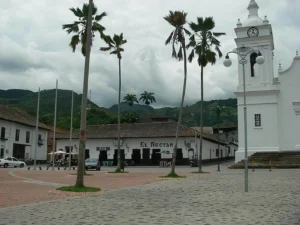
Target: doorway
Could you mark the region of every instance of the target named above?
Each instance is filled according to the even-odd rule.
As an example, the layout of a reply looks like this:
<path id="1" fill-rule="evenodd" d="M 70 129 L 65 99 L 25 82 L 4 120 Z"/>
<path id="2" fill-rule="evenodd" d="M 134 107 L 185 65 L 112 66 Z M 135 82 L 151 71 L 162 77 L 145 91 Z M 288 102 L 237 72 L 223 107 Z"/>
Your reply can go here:
<path id="1" fill-rule="evenodd" d="M 182 159 L 183 161 L 183 154 L 182 149 L 177 149 L 176 156 L 176 164 L 178 165 L 182 165 L 183 164 Z"/>
<path id="2" fill-rule="evenodd" d="M 118 162 L 118 151 L 119 150 L 115 149 L 113 163 L 114 166 L 116 166 Z M 120 149 L 121 157 L 121 161 L 125 160 L 125 150 L 124 149 Z"/>
<path id="3" fill-rule="evenodd" d="M 108 158 L 107 151 L 102 151 L 100 150 L 99 156 L 99 160 L 101 163 L 101 165 L 103 161 L 107 161 Z"/>
<path id="4" fill-rule="evenodd" d="M 161 158 L 160 149 L 153 149 L 152 152 L 152 165 L 159 165 Z"/>
<path id="5" fill-rule="evenodd" d="M 221 151 L 221 159 L 223 159 L 223 149 L 219 150 Z"/>
<path id="6" fill-rule="evenodd" d="M 1 148 L 0 151 L 0 158 L 4 158 L 4 148 Z"/>
<path id="7" fill-rule="evenodd" d="M 85 159 L 86 159 L 90 158 L 90 154 L 89 149 L 85 149 Z"/>
<path id="8" fill-rule="evenodd" d="M 143 151 L 142 156 L 143 159 L 141 161 L 143 162 L 140 162 L 144 165 L 151 165 L 150 154 L 150 149 L 148 148 L 143 148 L 142 151 Z"/>
<path id="9" fill-rule="evenodd" d="M 18 159 L 23 159 L 24 161 L 25 155 L 25 145 L 19 144 L 13 144 L 13 157 L 14 157 Z"/>
<path id="10" fill-rule="evenodd" d="M 133 149 L 132 155 L 131 159 L 133 160 L 135 165 L 139 165 L 141 162 L 141 154 L 140 149 Z"/>

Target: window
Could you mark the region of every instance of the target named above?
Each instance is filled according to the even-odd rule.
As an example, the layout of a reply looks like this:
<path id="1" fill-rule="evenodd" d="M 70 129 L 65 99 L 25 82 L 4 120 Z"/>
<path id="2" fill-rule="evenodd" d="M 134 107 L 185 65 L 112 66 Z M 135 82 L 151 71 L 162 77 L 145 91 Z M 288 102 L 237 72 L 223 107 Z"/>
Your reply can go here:
<path id="1" fill-rule="evenodd" d="M 219 151 L 220 150 L 216 149 L 216 157 L 220 156 L 219 155 Z"/>
<path id="2" fill-rule="evenodd" d="M 43 139 L 41 138 L 41 134 L 38 135 L 38 140 L 39 140 Z"/>
<path id="3" fill-rule="evenodd" d="M 26 133 L 26 143 L 29 143 L 30 141 L 30 132 L 28 130 Z"/>
<path id="4" fill-rule="evenodd" d="M 255 127 L 261 127 L 261 114 L 256 114 L 254 115 L 255 123 Z"/>
<path id="5" fill-rule="evenodd" d="M 5 138 L 5 127 L 1 127 L 1 140 L 4 140 Z"/>
<path id="6" fill-rule="evenodd" d="M 19 129 L 16 129 L 15 141 L 19 141 L 20 131 Z"/>
<path id="7" fill-rule="evenodd" d="M 250 56 L 250 60 L 251 72 L 251 77 L 255 77 L 255 68 L 254 67 L 256 63 L 256 59 L 258 55 L 256 55 L 258 54 L 254 52 L 254 54 L 253 52 Z"/>

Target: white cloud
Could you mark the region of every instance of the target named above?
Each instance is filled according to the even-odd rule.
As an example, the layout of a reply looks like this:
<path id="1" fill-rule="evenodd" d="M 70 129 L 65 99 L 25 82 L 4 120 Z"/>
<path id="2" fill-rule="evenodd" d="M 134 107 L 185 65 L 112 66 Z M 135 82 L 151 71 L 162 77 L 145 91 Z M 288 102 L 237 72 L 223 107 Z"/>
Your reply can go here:
<path id="1" fill-rule="evenodd" d="M 163 45 L 172 28 L 163 18 L 170 10 L 183 10 L 188 12 L 188 21 L 194 21 L 197 16 L 213 16 L 216 23 L 216 31 L 226 32 L 226 36 L 220 39 L 222 43 L 222 50 L 224 54 L 235 47 L 235 34 L 234 30 L 238 17 L 242 21 L 248 16 L 247 5 L 250 1 L 230 0 L 225 1 L 211 0 L 200 5 L 198 0 L 153 0 L 149 1 L 131 0 L 94 0 L 99 12 L 107 11 L 108 16 L 104 18 L 102 23 L 110 34 L 123 32 L 128 42 L 125 46 L 122 62 L 122 95 L 129 93 L 134 93 L 138 95 L 145 90 L 155 93 L 157 101 L 156 106 L 178 106 L 181 98 L 183 75 L 183 62 L 178 62 L 171 57 L 171 47 Z M 1 2 L 0 9 L 1 18 L 0 23 L 0 89 L 6 89 L 15 88 L 37 90 L 39 85 L 42 89 L 55 88 L 55 80 L 59 78 L 59 88 L 73 89 L 80 94 L 82 90 L 84 59 L 80 52 L 80 47 L 74 54 L 68 45 L 71 37 L 62 28 L 62 24 L 70 23 L 76 19 L 69 8 L 82 6 L 85 0 L 38 0 L 11 0 Z M 280 61 L 284 68 L 289 67 L 296 50 L 300 48 L 298 38 L 300 34 L 299 25 L 299 1 L 286 0 L 276 1 L 276 5 L 273 0 L 256 0 L 260 6 L 260 16 L 268 15 L 268 19 L 273 26 L 274 38 L 276 47 L 274 61 L 275 69 Z M 118 78 L 118 61 L 116 57 L 99 51 L 99 47 L 105 45 L 97 36 L 92 48 L 89 83 L 89 87 L 92 91 L 92 100 L 101 106 L 109 107 L 117 102 Z M 206 66 L 204 77 L 204 86 L 205 99 L 233 97 L 237 84 L 237 60 L 233 61 L 233 65 L 230 69 L 223 67 L 221 58 L 214 66 Z M 200 100 L 200 69 L 196 61 L 188 65 L 188 73 L 186 99 L 185 104 L 190 104 Z"/>

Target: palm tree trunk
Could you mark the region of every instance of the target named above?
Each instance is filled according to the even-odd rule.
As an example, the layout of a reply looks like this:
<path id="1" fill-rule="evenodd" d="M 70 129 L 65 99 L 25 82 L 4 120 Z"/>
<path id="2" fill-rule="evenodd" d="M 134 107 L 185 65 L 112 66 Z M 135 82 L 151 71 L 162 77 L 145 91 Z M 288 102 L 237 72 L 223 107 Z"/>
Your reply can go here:
<path id="1" fill-rule="evenodd" d="M 91 28 L 92 14 L 93 0 L 89 0 L 89 9 L 88 20 L 87 37 L 86 50 L 85 63 L 84 74 L 83 89 L 82 98 L 81 115 L 80 136 L 79 145 L 78 166 L 77 173 L 76 186 L 83 187 L 84 185 L 84 181 L 83 177 L 84 173 L 84 158 L 83 160 L 85 150 L 86 142 L 86 111 L 87 105 L 88 83 L 89 70 L 90 58 L 91 40 Z"/>
<path id="2" fill-rule="evenodd" d="M 118 160 L 117 169 L 121 169 L 121 158 L 120 141 L 120 107 L 121 91 L 121 58 L 119 58 L 119 85 L 118 102 Z"/>
<path id="3" fill-rule="evenodd" d="M 184 53 L 184 75 L 183 90 L 182 95 L 180 108 L 178 120 L 177 124 L 176 135 L 174 148 L 173 153 L 172 166 L 171 173 L 175 173 L 175 168 L 177 152 L 178 138 L 179 134 L 179 130 L 181 123 L 182 118 L 183 108 L 184 101 L 186 88 L 187 74 L 187 61 L 186 56 L 185 41 L 184 43 L 183 41 L 182 46 Z"/>
<path id="4" fill-rule="evenodd" d="M 200 113 L 200 139 L 199 156 L 199 168 L 198 172 L 202 172 L 202 156 L 203 140 L 203 109 L 203 92 L 204 94 L 203 87 L 204 89 L 203 80 L 203 67 L 201 64 L 201 96 Z"/>

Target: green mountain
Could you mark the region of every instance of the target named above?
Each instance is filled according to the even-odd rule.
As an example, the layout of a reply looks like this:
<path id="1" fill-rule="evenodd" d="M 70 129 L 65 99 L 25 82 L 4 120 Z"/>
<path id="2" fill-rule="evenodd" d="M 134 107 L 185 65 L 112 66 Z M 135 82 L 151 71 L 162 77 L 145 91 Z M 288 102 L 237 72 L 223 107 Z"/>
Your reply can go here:
<path id="1" fill-rule="evenodd" d="M 166 107 L 154 109 L 153 107 L 145 105 L 136 104 L 130 106 L 124 102 L 121 105 L 121 122 L 125 122 L 129 123 L 141 121 L 145 117 L 156 116 L 173 117 L 177 118 L 179 113 L 179 107 Z M 237 99 L 225 99 L 223 100 L 218 100 L 204 101 L 204 126 L 213 126 L 217 124 L 216 112 L 213 109 L 214 106 L 225 106 L 221 113 L 220 120 L 221 124 L 226 125 L 226 124 L 235 125 L 237 124 Z M 12 89 L 8 90 L 0 90 L 0 104 L 14 106 L 22 109 L 36 118 L 37 101 L 38 93 L 27 90 Z M 117 105 L 114 105 L 108 109 L 99 106 L 94 103 L 89 101 L 88 104 L 90 106 L 87 112 L 87 124 L 90 125 L 102 124 L 117 123 Z M 70 124 L 71 92 L 70 90 L 58 90 L 57 113 L 57 126 L 59 127 L 68 129 Z M 51 126 L 53 125 L 54 113 L 55 89 L 43 90 L 40 94 L 40 121 Z M 183 124 L 187 126 L 199 126 L 200 120 L 200 101 L 192 105 L 184 107 L 183 114 Z M 74 128 L 80 128 L 80 115 L 82 94 L 74 93 L 74 109 L 73 124 Z"/>
<path id="2" fill-rule="evenodd" d="M 204 101 L 204 126 L 213 126 L 217 124 L 217 118 L 216 113 L 212 107 L 218 106 L 225 107 L 221 112 L 220 117 L 220 123 L 224 125 L 237 125 L 237 99 L 233 99 L 229 98 L 231 99 L 218 100 Z M 145 105 L 135 104 L 132 106 L 130 106 L 124 102 L 121 105 L 121 112 L 125 113 L 128 112 L 133 112 L 137 113 L 140 117 L 144 115 L 153 116 L 158 116 L 173 117 L 177 118 L 179 113 L 179 107 L 166 107 L 154 109 L 153 107 Z M 195 126 L 195 125 L 199 126 L 200 122 L 200 101 L 192 105 L 184 107 L 183 112 L 182 123 L 187 126 Z M 117 105 L 114 105 L 108 109 L 117 114 Z"/>
<path id="3" fill-rule="evenodd" d="M 38 93 L 26 90 L 11 89 L 9 90 L 0 90 L 0 104 L 5 105 L 9 105 L 17 107 L 22 109 L 31 115 L 36 117 Z M 64 128 L 69 128 L 70 124 L 71 95 L 71 91 L 67 90 L 62 90 L 58 89 L 57 106 L 57 126 Z M 55 88 L 50 90 L 44 90 L 40 92 L 40 121 L 51 126 L 54 120 Z M 89 105 L 91 106 L 91 110 L 88 110 L 87 115 L 87 124 L 89 125 L 102 123 L 109 119 L 113 114 L 112 112 L 104 108 L 98 107 L 95 103 L 88 101 Z M 74 128 L 80 128 L 80 114 L 82 94 L 74 93 L 74 115 L 73 120 Z"/>

